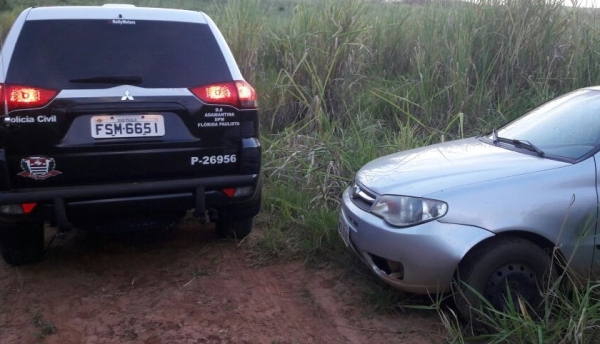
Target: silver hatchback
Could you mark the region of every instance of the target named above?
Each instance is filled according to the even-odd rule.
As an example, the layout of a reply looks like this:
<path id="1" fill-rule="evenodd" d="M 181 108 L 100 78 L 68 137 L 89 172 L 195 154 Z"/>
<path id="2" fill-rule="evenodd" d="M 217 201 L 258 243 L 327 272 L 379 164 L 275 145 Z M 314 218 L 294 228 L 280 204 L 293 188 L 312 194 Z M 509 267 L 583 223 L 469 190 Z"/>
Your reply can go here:
<path id="1" fill-rule="evenodd" d="M 385 282 L 399 289 L 414 293 L 439 293 L 451 291 L 454 285 L 461 287 L 463 296 L 457 304 L 461 314 L 467 317 L 470 305 L 478 304 L 478 294 L 483 295 L 496 309 L 504 307 L 508 291 L 518 293 L 532 306 L 542 302 L 541 284 L 558 273 L 552 258 L 556 257 L 568 264 L 575 274 L 584 279 L 600 272 L 600 241 L 596 240 L 600 167 L 600 86 L 574 91 L 551 101 L 487 135 L 438 144 L 397 153 L 373 160 L 359 170 L 352 185 L 344 191 L 338 230 L 344 241 Z"/>

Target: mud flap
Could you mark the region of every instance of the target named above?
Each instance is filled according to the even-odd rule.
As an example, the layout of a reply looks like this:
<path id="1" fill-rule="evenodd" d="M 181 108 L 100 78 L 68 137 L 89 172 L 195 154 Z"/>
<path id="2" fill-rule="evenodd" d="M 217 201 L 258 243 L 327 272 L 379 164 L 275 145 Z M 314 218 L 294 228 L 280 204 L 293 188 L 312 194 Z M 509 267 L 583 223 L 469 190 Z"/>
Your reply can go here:
<path id="1" fill-rule="evenodd" d="M 62 231 L 67 231 L 73 228 L 72 223 L 68 219 L 64 199 L 60 198 L 54 198 L 53 201 L 54 209 L 58 228 Z"/>
<path id="2" fill-rule="evenodd" d="M 200 218 L 204 217 L 205 211 L 206 211 L 205 198 L 205 190 L 204 186 L 197 186 L 195 192 L 195 209 L 193 215 L 196 217 Z"/>

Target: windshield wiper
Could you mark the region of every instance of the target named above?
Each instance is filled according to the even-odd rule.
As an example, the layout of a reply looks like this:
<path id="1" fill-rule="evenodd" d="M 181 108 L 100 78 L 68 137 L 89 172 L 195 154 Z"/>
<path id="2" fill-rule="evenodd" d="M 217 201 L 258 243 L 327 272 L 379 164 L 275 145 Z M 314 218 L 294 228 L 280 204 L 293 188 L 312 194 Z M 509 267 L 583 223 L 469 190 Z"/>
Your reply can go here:
<path id="1" fill-rule="evenodd" d="M 497 136 L 497 130 L 493 128 L 492 133 L 492 141 L 495 145 L 498 141 L 499 142 L 510 144 L 516 147 L 523 148 L 535 152 L 538 156 L 543 157 L 545 156 L 545 152 L 540 149 L 532 143 L 526 140 L 512 139 Z"/>
<path id="2" fill-rule="evenodd" d="M 516 146 L 519 147 L 523 147 L 538 154 L 541 158 L 545 155 L 544 151 L 543 151 L 536 146 L 532 143 L 526 140 L 524 140 L 512 139 L 512 143 Z"/>
<path id="3" fill-rule="evenodd" d="M 133 85 L 142 83 L 143 79 L 141 76 L 95 76 L 93 77 L 71 79 L 68 81 L 75 83 L 97 83 L 118 84 L 128 84 Z"/>

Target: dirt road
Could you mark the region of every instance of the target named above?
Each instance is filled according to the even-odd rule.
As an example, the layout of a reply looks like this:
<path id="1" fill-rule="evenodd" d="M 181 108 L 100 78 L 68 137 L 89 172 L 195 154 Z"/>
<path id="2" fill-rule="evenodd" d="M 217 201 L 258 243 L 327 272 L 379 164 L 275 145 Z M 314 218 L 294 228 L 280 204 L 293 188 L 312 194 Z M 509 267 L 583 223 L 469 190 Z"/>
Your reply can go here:
<path id="1" fill-rule="evenodd" d="M 15 268 L 0 262 L 0 343 L 287 343 L 443 343 L 444 333 L 434 312 L 417 311 L 400 315 L 373 315 L 365 301 L 360 287 L 334 264 L 326 264 L 318 268 L 309 268 L 300 262 L 280 263 L 257 267 L 246 259 L 247 253 L 234 242 L 218 240 L 209 228 L 197 226 L 184 226 L 171 234 L 156 240 L 137 241 L 132 239 L 96 237 L 73 234 L 50 245 L 43 261 L 37 265 Z"/>

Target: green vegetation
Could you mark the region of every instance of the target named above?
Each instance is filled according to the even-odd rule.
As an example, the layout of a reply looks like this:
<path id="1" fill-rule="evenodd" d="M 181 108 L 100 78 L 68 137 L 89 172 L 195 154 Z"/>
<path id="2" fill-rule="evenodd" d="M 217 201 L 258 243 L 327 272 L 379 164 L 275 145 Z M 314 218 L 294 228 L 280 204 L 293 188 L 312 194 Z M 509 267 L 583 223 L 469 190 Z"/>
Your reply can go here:
<path id="1" fill-rule="evenodd" d="M 577 88 L 600 83 L 600 24 L 597 11 L 562 7 L 561 1 L 523 0 L 502 2 L 493 0 L 469 2 L 447 0 L 411 2 L 428 5 L 412 5 L 361 0 L 181 0 L 177 1 L 139 0 L 130 2 L 139 6 L 164 6 L 205 11 L 212 17 L 222 30 L 245 76 L 258 89 L 263 135 L 265 185 L 263 211 L 259 218 L 257 234 L 245 243 L 256 254 L 257 260 L 275 257 L 279 259 L 304 259 L 309 262 L 325 259 L 348 259 L 336 229 L 340 194 L 360 166 L 378 156 L 435 142 L 469 136 L 488 131 L 549 99 Z M 600 317 L 597 286 L 591 286 L 583 291 L 578 290 L 559 300 L 557 308 L 539 323 L 517 311 L 496 317 L 497 329 L 507 329 L 497 336 L 480 338 L 486 342 L 590 342 L 589 333 Z M 28 6 L 49 5 L 50 1 L 8 0 L 0 17 L 0 27 L 4 35 L 21 9 Z M 440 312 L 448 325 L 450 340 L 461 342 L 465 340 L 451 313 Z M 53 4 L 90 4 L 90 1 L 56 0 Z M 378 293 L 380 299 L 398 301 L 395 297 Z"/>
<path id="2" fill-rule="evenodd" d="M 516 295 L 508 295 L 508 299 L 512 300 L 506 310 L 501 311 L 497 310 L 482 297 L 482 308 L 473 310 L 474 315 L 478 320 L 476 327 L 472 327 L 460 322 L 454 312 L 450 309 L 445 309 L 440 299 L 431 308 L 436 308 L 443 324 L 447 330 L 450 342 L 455 343 L 473 342 L 478 343 L 516 343 L 520 344 L 537 343 L 597 343 L 600 339 L 600 285 L 587 281 L 584 286 L 572 273 L 564 271 L 550 287 L 544 297 L 545 309 L 541 314 L 534 313 L 526 303 Z"/>

